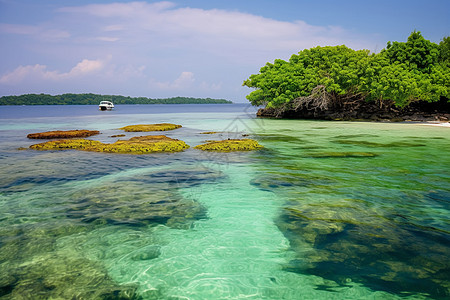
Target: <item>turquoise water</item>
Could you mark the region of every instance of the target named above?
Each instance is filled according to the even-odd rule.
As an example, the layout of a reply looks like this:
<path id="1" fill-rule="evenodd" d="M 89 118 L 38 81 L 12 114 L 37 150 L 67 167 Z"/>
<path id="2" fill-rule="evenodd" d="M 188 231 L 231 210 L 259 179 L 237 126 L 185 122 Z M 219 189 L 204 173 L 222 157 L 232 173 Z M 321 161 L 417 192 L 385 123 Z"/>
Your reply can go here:
<path id="1" fill-rule="evenodd" d="M 243 105 L 202 105 L 162 106 L 119 106 L 114 112 L 98 112 L 95 107 L 0 107 L 0 299 L 356 299 L 444 299 L 449 297 L 450 209 L 450 128 L 398 123 L 333 122 L 255 119 L 253 109 Z M 181 153 L 145 155 L 141 156 L 69 151 L 43 152 L 17 149 L 37 142 L 26 138 L 28 133 L 52 130 L 85 129 L 100 130 L 103 134 L 90 138 L 106 142 L 116 141 L 111 135 L 123 133 L 116 129 L 126 125 L 162 122 L 181 124 L 183 128 L 164 133 L 171 137 L 181 139 L 192 147 L 210 139 L 238 138 L 248 134 L 266 147 L 262 151 L 239 153 L 207 153 L 191 148 Z M 218 131 L 212 135 L 199 134 L 205 131 Z M 127 133 L 127 137 L 142 135 L 138 133 Z"/>

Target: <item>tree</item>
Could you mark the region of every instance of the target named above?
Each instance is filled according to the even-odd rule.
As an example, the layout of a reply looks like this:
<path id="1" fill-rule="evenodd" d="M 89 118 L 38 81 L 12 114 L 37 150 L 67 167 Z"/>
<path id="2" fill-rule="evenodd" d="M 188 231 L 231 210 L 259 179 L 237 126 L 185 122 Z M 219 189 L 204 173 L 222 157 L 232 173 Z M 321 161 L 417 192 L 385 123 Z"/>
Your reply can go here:
<path id="1" fill-rule="evenodd" d="M 433 65 L 437 63 L 439 55 L 438 45 L 427 40 L 423 37 L 419 31 L 414 31 L 408 38 L 406 43 L 398 42 L 393 42 L 392 44 L 388 42 L 386 50 L 382 51 L 389 57 L 391 63 L 395 63 L 397 62 L 405 64 L 412 69 L 419 69 L 420 71 L 430 73 Z"/>
<path id="2" fill-rule="evenodd" d="M 277 59 L 273 63 L 267 63 L 258 74 L 252 74 L 242 85 L 256 89 L 246 97 L 254 105 L 267 105 L 267 107 L 280 107 L 300 97 L 307 97 L 320 86 L 329 94 L 328 99 L 334 99 L 339 102 L 357 98 L 369 101 L 379 101 L 381 106 L 383 101 L 389 100 L 399 107 L 403 107 L 414 101 L 422 100 L 430 102 L 438 101 L 443 97 L 449 98 L 450 90 L 450 69 L 448 63 L 439 63 L 443 60 L 448 61 L 449 38 L 445 38 L 439 46 L 423 38 L 420 32 L 413 31 L 405 43 L 395 42 L 388 42 L 386 49 L 377 54 L 372 54 L 367 50 L 353 50 L 345 46 L 319 47 L 304 50 L 294 55 L 287 61 Z"/>
<path id="3" fill-rule="evenodd" d="M 439 62 L 449 64 L 450 62 L 450 37 L 447 36 L 446 38 L 445 36 L 439 44 Z"/>

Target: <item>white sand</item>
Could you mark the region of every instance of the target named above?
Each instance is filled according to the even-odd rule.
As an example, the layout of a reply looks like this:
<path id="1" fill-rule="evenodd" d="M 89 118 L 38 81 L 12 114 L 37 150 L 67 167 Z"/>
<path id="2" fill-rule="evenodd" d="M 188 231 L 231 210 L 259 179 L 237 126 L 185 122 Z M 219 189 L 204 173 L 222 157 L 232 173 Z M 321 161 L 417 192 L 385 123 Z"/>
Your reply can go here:
<path id="1" fill-rule="evenodd" d="M 450 127 L 450 122 L 428 122 L 426 123 L 421 123 L 421 125 L 439 126 L 442 127 Z"/>

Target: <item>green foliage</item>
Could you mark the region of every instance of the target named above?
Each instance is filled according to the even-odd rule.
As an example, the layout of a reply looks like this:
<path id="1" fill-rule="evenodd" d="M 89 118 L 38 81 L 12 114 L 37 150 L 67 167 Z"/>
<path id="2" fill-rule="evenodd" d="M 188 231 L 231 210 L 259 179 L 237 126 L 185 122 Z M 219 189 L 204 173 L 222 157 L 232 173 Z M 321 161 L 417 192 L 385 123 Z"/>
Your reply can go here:
<path id="1" fill-rule="evenodd" d="M 6 96 L 0 97 L 0 105 L 97 105 L 102 101 L 112 101 L 115 105 L 120 104 L 216 104 L 230 103 L 232 102 L 224 99 L 198 98 L 182 97 L 177 97 L 162 99 L 154 99 L 143 97 L 129 97 L 117 95 L 80 94 L 65 94 L 52 96 L 47 94 L 25 94 L 27 95 L 13 96 Z"/>
<path id="2" fill-rule="evenodd" d="M 345 46 L 338 46 L 318 47 L 301 51 L 297 54 L 292 55 L 289 61 L 277 60 L 272 64 L 268 63 L 260 69 L 260 73 L 251 75 L 242 85 L 257 89 L 246 97 L 254 105 L 267 105 L 267 107 L 277 107 L 296 98 L 310 95 L 311 91 L 319 85 L 325 86 L 327 91 L 337 98 L 358 95 L 369 101 L 393 100 L 396 105 L 402 107 L 413 101 L 422 100 L 430 102 L 439 101 L 441 97 L 449 98 L 450 92 L 450 71 L 449 64 L 439 62 L 449 55 L 443 49 L 448 49 L 448 38 L 444 39 L 439 46 L 423 38 L 420 32 L 413 32 L 405 43 L 396 42 L 387 44 L 387 48 L 377 54 L 372 54 L 367 50 L 353 50 Z"/>
<path id="3" fill-rule="evenodd" d="M 448 66 L 449 63 L 450 65 L 450 37 L 447 36 L 446 38 L 445 36 L 439 44 L 439 61 L 442 62 L 446 62 Z"/>
<path id="4" fill-rule="evenodd" d="M 423 72 L 429 73 L 434 64 L 436 63 L 439 55 L 438 45 L 435 44 L 425 39 L 420 32 L 414 31 L 408 38 L 407 43 L 395 42 L 392 43 L 388 42 L 387 47 L 384 51 L 391 63 L 401 63 L 412 69 L 419 69 Z"/>

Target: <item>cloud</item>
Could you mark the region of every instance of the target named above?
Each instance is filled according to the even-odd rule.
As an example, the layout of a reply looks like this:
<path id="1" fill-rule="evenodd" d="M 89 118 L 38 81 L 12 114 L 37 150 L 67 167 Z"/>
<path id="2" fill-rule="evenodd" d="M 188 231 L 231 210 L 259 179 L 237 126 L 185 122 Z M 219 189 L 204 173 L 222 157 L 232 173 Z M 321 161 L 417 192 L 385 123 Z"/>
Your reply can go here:
<path id="1" fill-rule="evenodd" d="M 68 72 L 64 73 L 48 70 L 48 66 L 38 64 L 34 65 L 20 66 L 13 71 L 6 74 L 0 77 L 0 83 L 11 85 L 15 85 L 28 80 L 49 81 L 57 81 L 75 78 L 92 74 L 99 71 L 104 68 L 106 60 L 92 60 L 84 59 L 76 65 Z"/>
<path id="2" fill-rule="evenodd" d="M 2 23 L 4 24 L 0 24 L 0 32 L 3 33 L 21 35 L 27 35 L 37 39 L 47 40 L 54 40 L 65 39 L 70 37 L 70 33 L 64 30 L 55 29 L 51 28 L 46 28 L 42 26 L 38 26 L 15 24 L 8 24 Z"/>
<path id="3" fill-rule="evenodd" d="M 149 42 L 154 47 L 184 47 L 188 49 L 200 49 L 217 55 L 235 58 L 239 56 L 249 57 L 277 51 L 288 51 L 292 54 L 302 49 L 320 45 L 333 45 L 346 43 L 350 47 L 361 48 L 367 44 L 361 36 L 355 37 L 354 33 L 337 26 L 314 26 L 300 20 L 290 22 L 276 20 L 242 12 L 214 9 L 210 10 L 177 6 L 173 3 L 165 1 L 153 3 L 141 2 L 98 4 L 62 8 L 58 11 L 77 16 L 82 15 L 86 18 L 102 19 L 105 24 L 98 31 L 113 31 L 123 34 L 123 39 L 130 43 L 136 43 Z"/>
<path id="4" fill-rule="evenodd" d="M 115 17 L 132 18 L 141 17 L 147 15 L 151 13 L 162 11 L 173 7 L 176 5 L 174 3 L 166 1 L 162 1 L 154 3 L 140 2 L 119 3 L 101 4 L 91 4 L 83 6 L 79 6 L 65 7 L 58 10 L 60 12 L 89 14 L 98 17 Z"/>
<path id="5" fill-rule="evenodd" d="M 150 3 L 142 1 L 81 5 L 61 8 L 51 12 L 55 15 L 46 18 L 36 25 L 0 24 L 0 35 L 18 44 L 6 43 L 7 48 L 3 52 L 18 58 L 0 66 L 0 83 L 9 85 L 11 91 L 18 86 L 38 85 L 44 92 L 54 90 L 57 82 L 70 93 L 74 89 L 108 90 L 112 93 L 143 95 L 154 97 L 169 96 L 176 94 L 242 98 L 249 91 L 242 87 L 242 81 L 266 63 L 278 58 L 285 59 L 303 49 L 323 45 L 333 45 L 344 44 L 355 49 L 370 48 L 370 37 L 362 37 L 344 28 L 331 26 L 315 26 L 302 21 L 282 21 L 243 12 L 219 9 L 207 9 L 191 8 L 166 1 Z M 70 69 L 67 68 L 67 60 L 79 62 Z M 106 57 L 110 54 L 110 58 L 91 60 L 85 57 Z M 23 65 L 24 56 L 33 64 Z M 21 37 L 14 40 L 13 34 Z M 7 73 L 6 68 L 13 69 Z"/>
<path id="6" fill-rule="evenodd" d="M 178 78 L 171 82 L 159 82 L 154 80 L 154 79 L 150 80 L 150 85 L 154 87 L 156 87 L 160 89 L 166 89 L 175 90 L 186 89 L 192 86 L 195 82 L 194 73 L 186 71 L 183 71 Z"/>
<path id="7" fill-rule="evenodd" d="M 108 42 L 115 42 L 119 40 L 119 38 L 115 37 L 107 37 L 101 36 L 103 37 L 97 37 L 96 40 Z"/>

